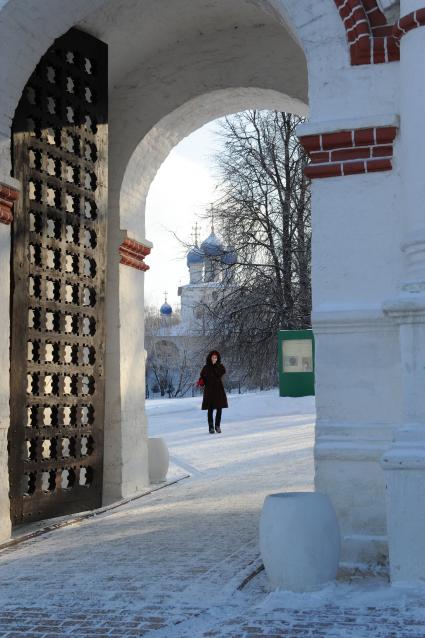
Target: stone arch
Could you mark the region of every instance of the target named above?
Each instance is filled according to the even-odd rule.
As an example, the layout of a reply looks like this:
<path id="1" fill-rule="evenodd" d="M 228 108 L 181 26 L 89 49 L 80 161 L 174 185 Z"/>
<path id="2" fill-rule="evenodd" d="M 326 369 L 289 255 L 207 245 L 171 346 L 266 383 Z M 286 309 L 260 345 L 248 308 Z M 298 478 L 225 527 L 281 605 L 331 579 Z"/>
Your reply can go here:
<path id="1" fill-rule="evenodd" d="M 206 93 L 189 100 L 160 120 L 140 142 L 132 154 L 125 171 L 120 191 L 120 228 L 128 228 L 131 216 L 135 214 L 144 215 L 146 199 L 150 186 L 159 168 L 173 148 L 184 138 L 204 125 L 223 116 L 249 109 L 260 109 L 281 110 L 307 116 L 309 107 L 300 100 L 271 89 L 231 87 Z"/>

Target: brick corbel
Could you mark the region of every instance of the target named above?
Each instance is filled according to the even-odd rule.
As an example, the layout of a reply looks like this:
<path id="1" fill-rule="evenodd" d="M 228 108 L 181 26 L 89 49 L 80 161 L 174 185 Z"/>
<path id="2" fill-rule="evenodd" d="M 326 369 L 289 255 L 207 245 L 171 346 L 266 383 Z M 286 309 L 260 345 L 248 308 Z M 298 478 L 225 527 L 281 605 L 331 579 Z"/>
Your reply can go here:
<path id="1" fill-rule="evenodd" d="M 15 202 L 19 196 L 19 191 L 5 184 L 0 183 L 0 223 L 10 225 L 13 220 L 13 206 Z"/>
<path id="2" fill-rule="evenodd" d="M 326 133 L 318 133 L 310 135 L 299 135 L 299 140 L 311 158 L 311 162 L 305 169 L 305 175 L 311 179 L 333 177 L 339 177 L 356 174 L 362 174 L 374 172 L 387 171 L 392 169 L 393 150 L 393 144 L 398 128 L 392 125 L 342 130 Z"/>
<path id="3" fill-rule="evenodd" d="M 147 271 L 150 267 L 144 262 L 144 258 L 151 252 L 151 247 L 135 240 L 127 237 L 122 242 L 119 247 L 120 263 L 121 264 L 143 271 Z"/>

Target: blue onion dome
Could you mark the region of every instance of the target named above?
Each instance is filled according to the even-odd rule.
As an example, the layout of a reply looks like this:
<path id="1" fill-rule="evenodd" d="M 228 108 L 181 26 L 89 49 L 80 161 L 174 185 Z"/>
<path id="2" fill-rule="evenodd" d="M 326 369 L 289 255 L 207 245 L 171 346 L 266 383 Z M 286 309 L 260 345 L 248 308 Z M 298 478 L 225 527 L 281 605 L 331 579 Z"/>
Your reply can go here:
<path id="1" fill-rule="evenodd" d="M 169 316 L 173 313 L 172 308 L 167 302 L 164 302 L 160 308 L 160 314 L 163 316 Z"/>
<path id="2" fill-rule="evenodd" d="M 196 246 L 193 246 L 187 255 L 187 264 L 188 268 L 191 264 L 197 264 L 202 263 L 204 259 L 204 255 L 200 248 Z"/>
<path id="3" fill-rule="evenodd" d="M 223 245 L 214 233 L 213 230 L 208 238 L 203 241 L 201 245 L 201 249 L 206 256 L 211 257 L 218 256 L 222 254 L 223 250 Z"/>
<path id="4" fill-rule="evenodd" d="M 227 247 L 224 251 L 221 257 L 221 262 L 226 265 L 232 266 L 236 264 L 237 260 L 237 255 L 235 249 L 231 247 Z"/>

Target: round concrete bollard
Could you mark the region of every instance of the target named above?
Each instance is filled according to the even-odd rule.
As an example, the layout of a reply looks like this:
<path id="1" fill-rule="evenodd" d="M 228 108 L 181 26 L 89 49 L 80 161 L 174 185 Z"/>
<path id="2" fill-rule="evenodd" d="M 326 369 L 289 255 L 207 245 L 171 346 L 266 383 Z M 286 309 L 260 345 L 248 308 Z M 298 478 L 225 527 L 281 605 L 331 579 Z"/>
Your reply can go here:
<path id="1" fill-rule="evenodd" d="M 153 437 L 148 439 L 149 476 L 150 482 L 153 483 L 165 482 L 169 464 L 169 454 L 167 446 L 164 440 L 165 439 Z"/>
<path id="2" fill-rule="evenodd" d="M 260 521 L 260 550 L 266 573 L 273 587 L 298 592 L 308 591 L 326 582 L 335 579 L 338 567 L 340 552 L 340 535 L 338 522 L 330 500 L 327 496 L 317 492 L 272 493 L 265 498 Z"/>

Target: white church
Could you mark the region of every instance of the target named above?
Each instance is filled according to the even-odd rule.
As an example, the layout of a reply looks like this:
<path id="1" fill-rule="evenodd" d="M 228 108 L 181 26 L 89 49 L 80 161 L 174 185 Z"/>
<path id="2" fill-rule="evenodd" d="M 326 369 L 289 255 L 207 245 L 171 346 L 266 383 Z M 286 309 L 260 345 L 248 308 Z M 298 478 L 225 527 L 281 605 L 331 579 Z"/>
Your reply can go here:
<path id="1" fill-rule="evenodd" d="M 159 310 L 160 320 L 153 329 L 145 328 L 145 347 L 147 351 L 147 394 L 151 395 L 149 389 L 158 385 L 150 372 L 150 356 L 154 350 L 157 364 L 167 362 L 171 370 L 170 376 L 174 378 L 179 374 L 178 369 L 184 356 L 191 361 L 191 367 L 193 382 L 191 386 L 187 382 L 184 394 L 192 393 L 197 378 L 196 373 L 203 365 L 210 346 L 208 320 L 208 308 L 233 282 L 233 267 L 237 261 L 237 255 L 233 247 L 225 246 L 216 234 L 212 222 L 210 235 L 198 245 L 196 224 L 195 239 L 186 256 L 186 261 L 189 274 L 189 283 L 178 286 L 178 295 L 182 301 L 177 313 L 165 299 Z"/>

